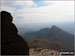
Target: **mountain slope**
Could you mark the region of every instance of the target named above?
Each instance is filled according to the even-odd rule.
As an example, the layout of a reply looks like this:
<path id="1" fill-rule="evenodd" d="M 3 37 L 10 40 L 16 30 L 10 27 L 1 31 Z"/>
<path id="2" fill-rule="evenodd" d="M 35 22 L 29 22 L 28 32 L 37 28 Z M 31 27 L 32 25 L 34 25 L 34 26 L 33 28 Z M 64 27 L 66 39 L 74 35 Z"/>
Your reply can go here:
<path id="1" fill-rule="evenodd" d="M 51 28 L 44 28 L 38 31 L 30 32 L 26 32 L 28 33 L 24 34 L 25 39 L 27 36 L 28 43 L 29 41 L 29 46 L 31 47 L 40 48 L 38 47 L 43 48 L 47 48 L 57 50 L 65 50 L 63 51 L 69 50 L 67 51 L 72 50 L 73 50 L 74 46 L 73 48 L 74 44 L 74 36 L 63 30 L 56 26 L 52 26 Z"/>

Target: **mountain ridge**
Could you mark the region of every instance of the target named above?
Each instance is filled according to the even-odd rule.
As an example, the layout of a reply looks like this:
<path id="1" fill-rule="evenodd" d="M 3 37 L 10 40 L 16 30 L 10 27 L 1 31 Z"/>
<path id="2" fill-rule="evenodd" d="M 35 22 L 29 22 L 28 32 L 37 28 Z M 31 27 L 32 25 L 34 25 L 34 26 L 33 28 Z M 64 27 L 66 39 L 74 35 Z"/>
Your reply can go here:
<path id="1" fill-rule="evenodd" d="M 27 37 L 27 39 L 29 42 L 30 47 L 35 47 L 39 48 L 38 47 L 48 48 L 56 50 L 62 50 L 60 49 L 67 50 L 73 50 L 74 46 L 73 48 L 74 44 L 74 36 L 65 31 L 58 27 L 54 25 L 50 28 L 45 28 L 41 29 L 38 31 L 31 32 L 24 34 L 24 37 Z M 38 45 L 36 45 L 37 42 Z M 31 46 L 31 45 L 32 45 L 33 46 Z"/>

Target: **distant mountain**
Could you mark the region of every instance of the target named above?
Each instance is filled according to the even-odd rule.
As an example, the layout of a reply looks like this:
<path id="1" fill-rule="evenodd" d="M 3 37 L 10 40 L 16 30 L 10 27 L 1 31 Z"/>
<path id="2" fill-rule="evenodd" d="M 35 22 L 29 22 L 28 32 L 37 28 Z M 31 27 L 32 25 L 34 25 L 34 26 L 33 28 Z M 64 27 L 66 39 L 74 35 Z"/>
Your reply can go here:
<path id="1" fill-rule="evenodd" d="M 27 38 L 28 43 L 29 41 L 29 45 L 30 47 L 39 48 L 46 48 L 55 50 L 59 50 L 62 51 L 60 50 L 66 51 L 70 51 L 74 50 L 74 35 L 72 35 L 65 31 L 54 25 L 50 28 L 44 28 L 38 31 L 28 32 L 26 32 L 23 36 L 26 40 Z"/>

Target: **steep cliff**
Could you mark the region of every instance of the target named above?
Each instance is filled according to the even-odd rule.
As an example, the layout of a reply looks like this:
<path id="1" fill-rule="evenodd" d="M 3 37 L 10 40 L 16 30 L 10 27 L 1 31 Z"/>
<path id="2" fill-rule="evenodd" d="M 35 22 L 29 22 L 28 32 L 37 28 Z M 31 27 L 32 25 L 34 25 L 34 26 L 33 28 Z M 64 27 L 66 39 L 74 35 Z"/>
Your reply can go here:
<path id="1" fill-rule="evenodd" d="M 9 12 L 3 11 L 0 13 L 1 15 L 1 54 L 4 55 L 29 55 L 29 48 L 26 41 L 19 35 L 18 36 L 18 31 L 16 27 L 12 22 L 13 20 L 13 18 Z"/>

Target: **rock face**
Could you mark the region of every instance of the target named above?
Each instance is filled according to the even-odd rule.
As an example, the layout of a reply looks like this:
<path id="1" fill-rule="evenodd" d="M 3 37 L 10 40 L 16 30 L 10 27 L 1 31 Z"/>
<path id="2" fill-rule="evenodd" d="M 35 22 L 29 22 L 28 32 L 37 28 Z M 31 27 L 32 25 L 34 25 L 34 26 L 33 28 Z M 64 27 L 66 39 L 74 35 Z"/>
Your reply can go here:
<path id="1" fill-rule="evenodd" d="M 29 48 L 26 41 L 19 35 L 18 36 L 18 31 L 15 25 L 12 23 L 13 19 L 13 18 L 10 13 L 6 12 L 7 11 L 2 11 L 1 14 L 1 54 L 4 55 L 29 55 Z"/>

